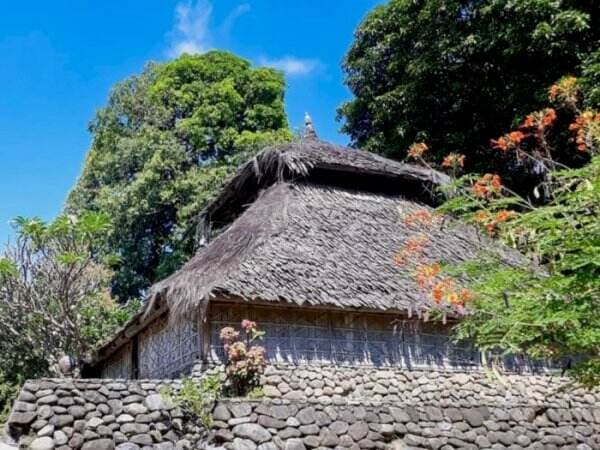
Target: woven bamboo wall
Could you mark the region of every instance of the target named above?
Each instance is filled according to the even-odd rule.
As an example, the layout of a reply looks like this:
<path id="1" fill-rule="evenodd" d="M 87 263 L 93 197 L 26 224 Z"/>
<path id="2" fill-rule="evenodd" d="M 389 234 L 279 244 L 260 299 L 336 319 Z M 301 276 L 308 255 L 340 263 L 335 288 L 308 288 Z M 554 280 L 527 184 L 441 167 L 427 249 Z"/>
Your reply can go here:
<path id="1" fill-rule="evenodd" d="M 219 338 L 219 331 L 226 326 L 239 327 L 241 321 L 246 318 L 256 321 L 267 334 L 261 344 L 266 347 L 268 359 L 272 362 L 303 363 L 329 363 L 355 365 L 396 366 L 410 367 L 415 366 L 477 366 L 480 362 L 479 354 L 471 346 L 454 344 L 449 337 L 450 327 L 386 314 L 375 314 L 261 306 L 257 307 L 214 303 L 210 309 L 210 359 L 223 361 L 224 354 Z"/>

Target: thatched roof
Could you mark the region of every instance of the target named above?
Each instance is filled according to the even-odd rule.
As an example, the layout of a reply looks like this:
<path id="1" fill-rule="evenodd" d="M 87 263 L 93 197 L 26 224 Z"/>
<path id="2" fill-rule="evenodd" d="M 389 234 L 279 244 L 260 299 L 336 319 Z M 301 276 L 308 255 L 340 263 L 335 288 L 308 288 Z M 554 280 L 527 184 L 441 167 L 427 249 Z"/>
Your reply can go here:
<path id="1" fill-rule="evenodd" d="M 228 185 L 200 214 L 200 224 L 220 228 L 229 224 L 254 200 L 259 191 L 278 181 L 286 180 L 309 179 L 331 185 L 345 185 L 370 191 L 402 193 L 406 196 L 414 197 L 429 203 L 434 203 L 439 197 L 436 187 L 450 182 L 445 174 L 419 166 L 393 161 L 372 153 L 339 146 L 313 138 L 309 138 L 267 148 L 239 168 L 237 172 Z"/>
<path id="2" fill-rule="evenodd" d="M 429 208 L 438 201 L 437 187 L 450 181 L 446 175 L 425 168 L 392 161 L 371 153 L 337 146 L 314 139 L 305 140 L 266 149 L 241 167 L 225 189 L 200 215 L 199 238 L 204 244 L 193 258 L 178 271 L 151 288 L 146 310 L 154 313 L 167 307 L 173 317 L 206 307 L 212 296 L 218 294 L 244 299 L 330 307 L 401 311 L 422 311 L 430 308 L 430 302 L 414 282 L 412 271 L 394 264 L 394 256 L 410 237 L 421 230 L 405 225 L 402 216 L 418 209 Z M 482 250 L 499 247 L 468 225 L 447 226 L 426 231 L 430 242 L 425 251 L 425 260 L 453 263 L 476 258 Z M 140 327 L 145 317 L 138 315 L 104 349 L 111 348 L 134 333 L 132 326 Z M 507 264 L 519 264 L 521 256 L 501 247 L 499 251 Z M 216 239 L 208 241 L 214 229 L 222 230 Z"/>
<path id="3" fill-rule="evenodd" d="M 206 304 L 212 294 L 216 292 L 249 300 L 284 301 L 299 305 L 317 305 L 334 307 L 400 311 L 429 309 L 430 301 L 415 282 L 412 270 L 394 264 L 394 257 L 410 237 L 425 231 L 429 242 L 424 251 L 424 261 L 456 263 L 477 258 L 483 250 L 492 246 L 490 240 L 476 232 L 472 227 L 450 224 L 423 229 L 418 225 L 407 226 L 402 219 L 406 214 L 429 207 L 399 195 L 386 195 L 302 182 L 277 182 L 270 187 L 234 222 L 232 226 L 194 256 L 182 269 L 153 287 L 153 294 L 165 298 L 173 315 L 182 314 Z M 520 258 L 511 251 L 502 251 L 506 264 L 519 264 Z"/>

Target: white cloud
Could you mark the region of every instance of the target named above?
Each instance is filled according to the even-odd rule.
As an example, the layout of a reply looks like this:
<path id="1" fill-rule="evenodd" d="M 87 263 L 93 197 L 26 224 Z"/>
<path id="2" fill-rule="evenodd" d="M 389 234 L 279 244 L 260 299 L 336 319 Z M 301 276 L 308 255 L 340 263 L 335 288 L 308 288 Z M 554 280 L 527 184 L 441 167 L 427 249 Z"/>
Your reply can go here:
<path id="1" fill-rule="evenodd" d="M 227 36 L 230 32 L 234 25 L 237 19 L 241 16 L 249 12 L 252 9 L 248 3 L 242 3 L 232 10 L 223 22 L 220 28 L 221 34 Z"/>
<path id="2" fill-rule="evenodd" d="M 299 58 L 292 56 L 286 56 L 278 59 L 260 58 L 258 64 L 271 67 L 281 70 L 290 76 L 301 76 L 309 74 L 320 68 L 321 64 L 317 59 Z"/>
<path id="3" fill-rule="evenodd" d="M 170 48 L 168 52 L 170 57 L 176 57 L 184 53 L 203 53 L 212 47 L 212 34 L 209 27 L 213 8 L 211 3 L 206 0 L 199 0 L 194 3 L 190 1 L 177 4 L 175 11 L 175 24 L 174 29 L 171 33 L 172 41 Z"/>

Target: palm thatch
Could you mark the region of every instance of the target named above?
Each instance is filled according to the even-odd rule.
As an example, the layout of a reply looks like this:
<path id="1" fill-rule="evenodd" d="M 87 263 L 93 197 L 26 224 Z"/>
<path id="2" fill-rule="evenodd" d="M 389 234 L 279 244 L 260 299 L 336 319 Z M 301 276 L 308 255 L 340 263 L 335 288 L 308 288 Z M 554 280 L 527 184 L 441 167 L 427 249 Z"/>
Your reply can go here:
<path id="1" fill-rule="evenodd" d="M 175 319 L 192 311 L 204 311 L 213 295 L 228 295 L 249 301 L 256 300 L 331 307 L 418 312 L 430 308 L 430 302 L 415 283 L 413 275 L 407 268 L 394 265 L 394 256 L 408 238 L 420 231 L 403 223 L 402 216 L 418 209 L 430 209 L 439 199 L 436 188 L 449 182 L 449 177 L 433 170 L 389 160 L 374 154 L 338 146 L 312 138 L 264 150 L 240 168 L 227 186 L 199 216 L 198 238 L 203 245 L 192 259 L 178 271 L 150 289 L 145 315 L 138 315 L 99 351 L 107 356 L 121 342 L 130 338 L 151 315 L 168 309 L 170 317 Z M 476 258 L 482 250 L 495 249 L 508 265 L 522 264 L 521 255 L 499 247 L 467 225 L 427 229 L 428 244 L 424 256 L 425 261 L 459 262 Z M 218 238 L 208 242 L 215 229 L 222 230 Z"/>
<path id="2" fill-rule="evenodd" d="M 153 287 L 151 296 L 165 298 L 171 314 L 175 317 L 206 306 L 212 294 L 230 295 L 249 300 L 283 301 L 299 305 L 319 305 L 340 308 L 416 311 L 429 309 L 430 301 L 417 285 L 410 270 L 394 265 L 394 256 L 410 237 L 424 232 L 429 242 L 424 251 L 424 261 L 457 263 L 476 258 L 486 249 L 495 249 L 507 265 L 522 264 L 522 258 L 511 251 L 498 247 L 471 227 L 456 224 L 419 229 L 418 225 L 406 225 L 402 219 L 406 215 L 430 207 L 398 195 L 384 195 L 297 181 L 274 183 L 233 223 L 230 228 L 197 253 L 182 269 Z"/>

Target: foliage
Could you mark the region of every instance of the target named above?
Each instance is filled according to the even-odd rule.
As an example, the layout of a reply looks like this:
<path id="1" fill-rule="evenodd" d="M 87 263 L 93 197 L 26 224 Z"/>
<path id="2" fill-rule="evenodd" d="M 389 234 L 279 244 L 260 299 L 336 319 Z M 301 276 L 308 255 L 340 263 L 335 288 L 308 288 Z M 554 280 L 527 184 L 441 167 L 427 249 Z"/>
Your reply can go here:
<path id="1" fill-rule="evenodd" d="M 233 395 L 240 396 L 246 395 L 250 393 L 258 394 L 260 386 L 260 376 L 264 371 L 266 365 L 265 358 L 265 350 L 263 346 L 254 345 L 255 341 L 261 340 L 265 333 L 259 330 L 256 323 L 246 319 L 241 322 L 242 333 L 231 327 L 226 327 L 221 330 L 220 334 L 220 338 L 223 343 L 228 360 L 226 368 L 227 382 L 226 387 Z"/>
<path id="2" fill-rule="evenodd" d="M 20 390 L 20 381 L 15 382 L 11 382 L 7 381 L 3 373 L 0 370 L 0 439 L 2 431 L 3 424 L 7 421 L 11 406 L 16 398 Z"/>
<path id="3" fill-rule="evenodd" d="M 218 377 L 212 376 L 202 378 L 199 382 L 186 378 L 182 381 L 182 385 L 178 392 L 174 394 L 172 388 L 166 388 L 161 391 L 161 395 L 166 399 L 181 409 L 184 415 L 198 421 L 207 430 L 212 427 L 212 411 L 216 402 L 220 396 L 222 387 Z"/>
<path id="4" fill-rule="evenodd" d="M 104 214 L 87 213 L 80 216 L 62 215 L 49 224 L 38 219 L 17 218 L 15 222 L 16 242 L 6 248 L 0 259 L 0 365 L 8 383 L 17 383 L 20 379 L 46 375 L 50 372 L 58 375 L 57 360 L 64 354 L 86 359 L 97 344 L 125 322 L 134 304 L 125 309 L 118 307 L 109 295 L 109 283 L 111 274 L 98 258 L 102 253 L 103 236 L 110 230 L 110 222 Z"/>
<path id="5" fill-rule="evenodd" d="M 444 155 L 452 151 L 459 151 L 466 155 L 467 171 L 498 170 L 509 173 L 516 167 L 505 163 L 500 154 L 486 154 L 488 140 L 519 121 L 530 111 L 538 109 L 545 103 L 546 87 L 565 74 L 578 74 L 583 70 L 586 90 L 596 93 L 588 97 L 598 103 L 599 56 L 598 49 L 600 30 L 597 5 L 594 1 L 514 0 L 488 0 L 476 2 L 457 0 L 392 0 L 387 4 L 376 7 L 357 29 L 354 41 L 345 58 L 346 83 L 355 97 L 340 107 L 338 116 L 344 120 L 343 130 L 350 134 L 354 146 L 403 159 L 414 142 L 427 142 L 433 160 L 439 163 Z"/>
<path id="6" fill-rule="evenodd" d="M 454 269 L 455 273 L 471 279 L 470 288 L 475 294 L 469 305 L 470 314 L 458 327 L 458 338 L 472 339 L 484 352 L 525 353 L 535 358 L 569 361 L 570 372 L 578 381 L 589 386 L 600 385 L 600 114 L 594 110 L 579 110 L 580 99 L 577 94 L 577 80 L 564 79 L 550 89 L 550 98 L 561 101 L 574 111 L 575 121 L 556 130 L 555 115 L 548 109 L 528 115 L 518 129 L 494 141 L 496 151 L 505 152 L 518 162 L 529 161 L 538 166 L 543 174 L 543 182 L 534 189 L 533 200 L 517 195 L 504 186 L 497 175 L 488 174 L 480 178 L 471 176 L 460 179 L 450 188 L 455 197 L 442 206 L 441 212 L 450 212 L 481 227 L 488 234 L 523 252 L 533 261 L 518 267 L 505 266 L 493 259 L 463 265 Z M 557 137 L 565 132 L 576 145 L 576 150 L 591 157 L 589 164 L 577 169 L 568 169 L 554 160 Z M 490 181 L 498 177 L 494 187 Z"/>
<path id="7" fill-rule="evenodd" d="M 94 138 L 80 178 L 68 199 L 68 211 L 98 211 L 111 215 L 115 232 L 109 235 L 109 250 L 120 257 L 114 263 L 113 291 L 121 300 L 137 296 L 154 281 L 170 274 L 184 262 L 192 251 L 196 216 L 202 208 L 222 186 L 238 165 L 262 146 L 290 139 L 283 102 L 284 82 L 282 73 L 266 68 L 252 68 L 248 62 L 229 53 L 214 51 L 199 55 L 184 55 L 177 59 L 163 64 L 149 64 L 143 72 L 116 85 L 112 91 L 107 106 L 98 112 L 90 127 Z"/>

